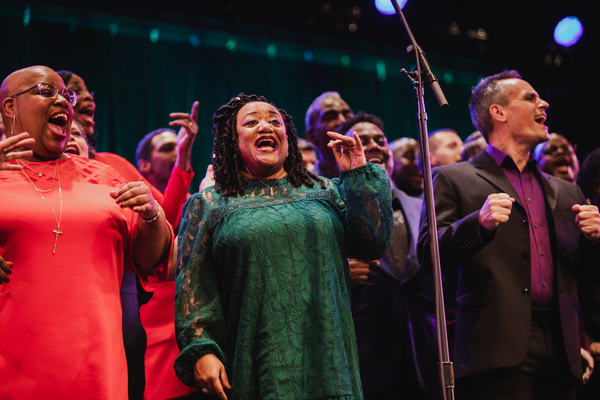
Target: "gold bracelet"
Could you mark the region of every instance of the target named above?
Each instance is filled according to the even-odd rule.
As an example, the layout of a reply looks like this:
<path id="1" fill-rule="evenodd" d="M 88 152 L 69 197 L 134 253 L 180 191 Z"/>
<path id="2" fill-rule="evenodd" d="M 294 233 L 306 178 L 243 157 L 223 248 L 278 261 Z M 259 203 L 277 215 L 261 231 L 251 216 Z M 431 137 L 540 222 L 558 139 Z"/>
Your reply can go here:
<path id="1" fill-rule="evenodd" d="M 156 215 L 153 217 L 149 219 L 145 219 L 140 213 L 140 217 L 141 217 L 143 222 L 147 223 L 151 223 L 158 219 L 159 215 L 160 217 L 160 211 L 161 209 L 160 204 L 159 206 L 157 202 L 158 207 L 158 211 Z"/>

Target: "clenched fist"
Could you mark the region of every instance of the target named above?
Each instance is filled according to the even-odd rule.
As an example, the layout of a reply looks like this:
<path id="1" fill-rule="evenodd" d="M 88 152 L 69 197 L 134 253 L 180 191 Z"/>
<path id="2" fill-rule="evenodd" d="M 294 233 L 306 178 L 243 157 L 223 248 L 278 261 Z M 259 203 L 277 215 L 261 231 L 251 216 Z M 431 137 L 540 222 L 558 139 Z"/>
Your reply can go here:
<path id="1" fill-rule="evenodd" d="M 489 231 L 495 230 L 500 223 L 507 222 L 512 210 L 512 204 L 516 200 L 505 193 L 496 193 L 488 196 L 483 206 L 479 212 L 479 222 Z"/>

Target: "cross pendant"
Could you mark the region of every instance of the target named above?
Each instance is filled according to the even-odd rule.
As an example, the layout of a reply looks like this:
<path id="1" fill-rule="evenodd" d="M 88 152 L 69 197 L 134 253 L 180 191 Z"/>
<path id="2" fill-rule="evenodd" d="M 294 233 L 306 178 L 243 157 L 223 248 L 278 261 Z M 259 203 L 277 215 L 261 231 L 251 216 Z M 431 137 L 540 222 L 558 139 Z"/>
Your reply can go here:
<path id="1" fill-rule="evenodd" d="M 55 240 L 54 244 L 53 253 L 51 254 L 55 254 L 56 246 L 59 233 L 60 234 L 62 234 L 63 233 L 59 230 L 60 228 L 58 225 L 57 230 L 56 230 L 51 231 L 55 234 Z"/>

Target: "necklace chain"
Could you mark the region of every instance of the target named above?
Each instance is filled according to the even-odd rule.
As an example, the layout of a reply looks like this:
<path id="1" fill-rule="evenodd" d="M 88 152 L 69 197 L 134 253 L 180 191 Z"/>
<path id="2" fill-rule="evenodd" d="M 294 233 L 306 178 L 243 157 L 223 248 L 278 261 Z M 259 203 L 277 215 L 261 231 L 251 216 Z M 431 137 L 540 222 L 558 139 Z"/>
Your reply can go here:
<path id="1" fill-rule="evenodd" d="M 52 188 L 48 190 L 41 190 L 37 188 L 33 182 L 26 173 L 22 170 L 22 172 L 42 199 L 48 206 L 51 210 L 57 225 L 56 229 L 51 232 L 55 234 L 55 239 L 52 254 L 55 254 L 56 247 L 59 234 L 64 234 L 60 230 L 60 225 L 62 220 L 63 210 L 62 194 L 60 178 L 58 160 L 57 158 L 54 172 Z M 47 192 L 51 191 L 54 185 L 57 176 L 58 174 L 58 183 L 60 206 L 60 212 L 58 219 L 53 208 L 48 201 L 44 197 L 41 192 Z M 27 164 L 20 162 L 24 167 Z M 35 173 L 36 171 L 32 169 Z"/>
<path id="2" fill-rule="evenodd" d="M 54 184 L 56 180 L 56 172 L 53 176 L 53 179 L 51 188 L 43 190 L 36 187 L 25 172 L 23 171 L 24 174 L 29 181 L 34 187 L 36 191 L 45 193 L 51 192 L 53 190 Z M 18 163 L 23 166 L 33 171 L 41 177 L 43 172 L 47 167 L 50 163 L 47 163 L 45 167 L 39 172 L 30 167 L 26 164 L 18 160 L 17 161 Z"/>
<path id="3" fill-rule="evenodd" d="M 270 186 L 263 181 L 262 179 L 258 179 L 261 183 L 270 189 L 270 196 L 272 196 L 274 195 L 273 191 L 273 187 L 277 184 L 279 180 L 277 178 L 275 182 L 272 186 Z"/>
<path id="4" fill-rule="evenodd" d="M 24 163 L 21 163 L 23 166 L 38 174 L 39 177 L 42 177 L 43 175 L 43 173 L 50 163 L 46 163 L 46 164 L 42 170 L 41 171 L 37 171 L 28 165 Z"/>

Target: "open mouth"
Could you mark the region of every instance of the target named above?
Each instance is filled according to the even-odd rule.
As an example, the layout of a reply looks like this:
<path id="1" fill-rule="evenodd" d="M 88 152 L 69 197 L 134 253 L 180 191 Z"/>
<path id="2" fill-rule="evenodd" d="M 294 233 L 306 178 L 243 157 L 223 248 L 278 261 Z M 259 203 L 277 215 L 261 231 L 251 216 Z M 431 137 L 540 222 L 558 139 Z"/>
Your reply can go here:
<path id="1" fill-rule="evenodd" d="M 534 120 L 538 123 L 543 125 L 546 119 L 546 116 L 542 114 L 538 114 L 540 115 L 535 116 Z"/>
<path id="2" fill-rule="evenodd" d="M 557 157 L 554 160 L 553 164 L 555 168 L 566 170 L 572 166 L 572 161 L 570 157 L 566 155 L 561 155 Z"/>
<path id="3" fill-rule="evenodd" d="M 367 162 L 380 165 L 380 166 L 384 166 L 389 160 L 389 155 L 386 153 L 377 148 L 372 148 L 365 151 L 365 157 Z"/>
<path id="4" fill-rule="evenodd" d="M 52 132 L 58 135 L 62 136 L 66 135 L 64 127 L 65 128 L 68 122 L 68 115 L 64 112 L 60 112 L 52 115 L 48 120 L 48 124 Z"/>
<path id="5" fill-rule="evenodd" d="M 88 105 L 90 106 L 85 106 L 80 108 L 78 113 L 79 115 L 79 119 L 80 121 L 88 124 L 93 126 L 95 123 L 94 119 L 95 107 L 94 105 Z"/>
<path id="6" fill-rule="evenodd" d="M 277 140 L 272 136 L 262 136 L 258 138 L 257 138 L 254 144 L 256 148 L 260 150 L 261 151 L 275 151 L 279 149 L 279 144 Z"/>
<path id="7" fill-rule="evenodd" d="M 78 146 L 74 144 L 70 144 L 65 148 L 64 153 L 68 153 L 78 155 L 80 155 L 80 150 Z"/>
<path id="8" fill-rule="evenodd" d="M 378 155 L 374 155 L 372 156 L 367 156 L 367 161 L 371 163 L 382 165 L 384 164 L 384 158 Z"/>

